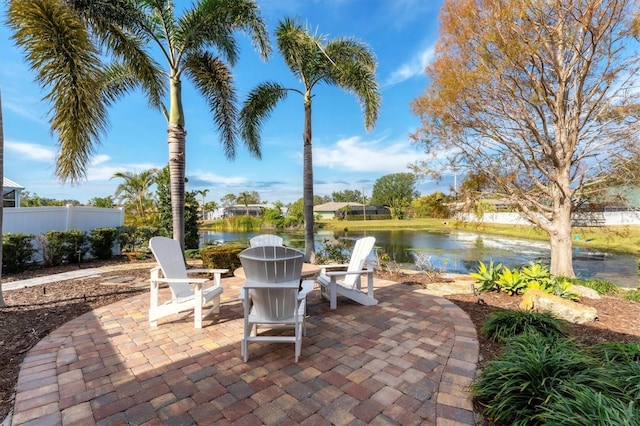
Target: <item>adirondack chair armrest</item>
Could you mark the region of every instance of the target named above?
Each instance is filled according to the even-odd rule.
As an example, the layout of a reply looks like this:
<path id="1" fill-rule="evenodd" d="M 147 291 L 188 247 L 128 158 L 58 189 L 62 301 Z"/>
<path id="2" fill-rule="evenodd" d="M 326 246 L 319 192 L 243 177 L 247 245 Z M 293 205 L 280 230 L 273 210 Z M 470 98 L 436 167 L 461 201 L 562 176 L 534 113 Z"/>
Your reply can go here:
<path id="1" fill-rule="evenodd" d="M 200 273 L 200 274 L 204 273 L 209 274 L 221 274 L 229 272 L 229 269 L 211 269 L 195 268 L 193 269 L 187 269 L 187 273 Z"/>
<path id="2" fill-rule="evenodd" d="M 318 265 L 320 268 L 325 269 L 331 269 L 344 268 L 348 268 L 348 264 L 329 264 L 325 265 Z"/>
<path id="3" fill-rule="evenodd" d="M 324 275 L 331 277 L 334 276 L 356 275 L 367 274 L 372 274 L 374 270 L 368 269 L 362 269 L 364 270 L 354 271 L 334 271 L 326 272 Z"/>
<path id="4" fill-rule="evenodd" d="M 185 283 L 202 284 L 208 281 L 210 281 L 210 279 L 206 278 L 155 278 L 150 280 L 152 281 L 166 283 Z"/>

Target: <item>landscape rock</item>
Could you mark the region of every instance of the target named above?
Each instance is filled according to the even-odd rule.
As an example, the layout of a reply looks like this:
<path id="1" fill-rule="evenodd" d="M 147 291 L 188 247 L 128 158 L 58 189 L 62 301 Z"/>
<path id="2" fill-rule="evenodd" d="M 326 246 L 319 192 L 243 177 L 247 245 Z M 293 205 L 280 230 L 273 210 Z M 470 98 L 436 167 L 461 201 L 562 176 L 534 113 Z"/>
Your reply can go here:
<path id="1" fill-rule="evenodd" d="M 580 298 L 598 299 L 602 299 L 599 293 L 595 290 L 591 288 L 579 285 L 575 285 L 571 286 L 570 291 L 575 293 L 578 294 Z"/>
<path id="2" fill-rule="evenodd" d="M 534 289 L 526 291 L 520 304 L 520 308 L 526 310 L 533 310 L 537 312 L 549 311 L 557 317 L 577 324 L 583 324 L 592 322 L 597 319 L 597 309 L 588 306 Z"/>

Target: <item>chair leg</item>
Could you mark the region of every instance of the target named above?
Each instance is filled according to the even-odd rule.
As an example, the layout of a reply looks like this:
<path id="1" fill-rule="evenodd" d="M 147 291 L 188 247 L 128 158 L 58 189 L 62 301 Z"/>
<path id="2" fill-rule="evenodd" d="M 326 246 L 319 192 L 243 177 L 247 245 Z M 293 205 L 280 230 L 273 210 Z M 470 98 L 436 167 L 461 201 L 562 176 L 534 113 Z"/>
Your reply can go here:
<path id="1" fill-rule="evenodd" d="M 330 309 L 336 309 L 337 307 L 337 285 L 336 278 L 334 277 L 333 276 L 329 284 L 330 307 Z"/>

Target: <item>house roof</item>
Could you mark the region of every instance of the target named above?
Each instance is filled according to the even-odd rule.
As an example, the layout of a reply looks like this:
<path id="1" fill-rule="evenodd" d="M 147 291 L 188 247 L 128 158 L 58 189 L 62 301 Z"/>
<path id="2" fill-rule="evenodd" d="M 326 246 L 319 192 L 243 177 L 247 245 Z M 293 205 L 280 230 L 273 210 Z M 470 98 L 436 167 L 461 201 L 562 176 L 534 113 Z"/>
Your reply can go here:
<path id="1" fill-rule="evenodd" d="M 5 177 L 3 177 L 3 189 L 25 189 L 24 187 L 17 183 Z"/>
<path id="2" fill-rule="evenodd" d="M 313 211 L 337 211 L 347 206 L 358 207 L 362 207 L 363 204 L 355 202 L 327 202 L 329 203 L 320 204 L 313 207 Z"/>

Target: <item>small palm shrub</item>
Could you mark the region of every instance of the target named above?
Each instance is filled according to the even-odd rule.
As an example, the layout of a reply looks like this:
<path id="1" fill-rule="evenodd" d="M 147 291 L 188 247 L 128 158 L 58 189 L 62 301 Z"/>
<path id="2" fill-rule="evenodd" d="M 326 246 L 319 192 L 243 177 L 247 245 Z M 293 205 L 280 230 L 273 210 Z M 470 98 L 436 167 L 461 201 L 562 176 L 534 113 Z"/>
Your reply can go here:
<path id="1" fill-rule="evenodd" d="M 528 332 L 507 340 L 503 354 L 491 361 L 480 373 L 473 382 L 471 390 L 476 402 L 481 409 L 486 418 L 498 424 L 522 425 L 541 424 L 532 421 L 548 403 L 555 389 L 580 372 L 593 369 L 598 366 L 597 361 L 578 349 L 573 340 L 566 338 L 554 338 L 535 332 Z"/>
<path id="2" fill-rule="evenodd" d="M 502 272 L 498 276 L 497 284 L 501 290 L 507 293 L 512 296 L 521 294 L 527 287 L 527 282 L 524 276 L 520 273 L 518 269 L 511 270 L 508 268 L 503 268 Z"/>
<path id="3" fill-rule="evenodd" d="M 550 293 L 562 298 L 577 301 L 579 298 L 579 294 L 571 291 L 573 285 L 565 278 L 560 278 L 554 277 L 551 281 L 551 291 Z"/>
<path id="4" fill-rule="evenodd" d="M 495 265 L 492 259 L 488 266 L 480 260 L 476 272 L 470 273 L 470 276 L 476 279 L 476 283 L 480 286 L 479 290 L 483 292 L 500 291 L 500 287 L 498 284 L 498 278 L 503 269 L 503 265 L 500 263 Z"/>
<path id="5" fill-rule="evenodd" d="M 549 337 L 566 337 L 568 333 L 564 323 L 549 312 L 535 312 L 526 310 L 508 310 L 504 311 L 497 311 L 489 315 L 481 328 L 481 332 L 491 340 L 501 343 L 506 342 L 510 339 L 525 333 L 536 332 Z"/>
<path id="6" fill-rule="evenodd" d="M 522 268 L 521 272 L 527 282 L 531 283 L 536 282 L 542 285 L 549 284 L 552 278 L 550 272 L 548 268 L 540 262 L 536 262 L 530 261 L 528 266 Z"/>

